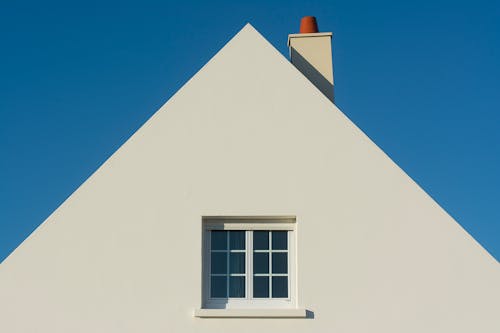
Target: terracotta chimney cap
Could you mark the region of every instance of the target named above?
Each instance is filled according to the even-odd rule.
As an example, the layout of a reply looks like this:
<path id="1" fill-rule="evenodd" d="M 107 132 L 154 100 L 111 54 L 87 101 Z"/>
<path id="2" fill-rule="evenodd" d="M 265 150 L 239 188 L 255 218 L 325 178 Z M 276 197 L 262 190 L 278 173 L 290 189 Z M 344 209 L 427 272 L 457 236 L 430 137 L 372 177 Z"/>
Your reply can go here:
<path id="1" fill-rule="evenodd" d="M 317 33 L 318 31 L 318 27 L 316 19 L 314 16 L 306 16 L 301 19 L 300 28 L 300 33 Z"/>

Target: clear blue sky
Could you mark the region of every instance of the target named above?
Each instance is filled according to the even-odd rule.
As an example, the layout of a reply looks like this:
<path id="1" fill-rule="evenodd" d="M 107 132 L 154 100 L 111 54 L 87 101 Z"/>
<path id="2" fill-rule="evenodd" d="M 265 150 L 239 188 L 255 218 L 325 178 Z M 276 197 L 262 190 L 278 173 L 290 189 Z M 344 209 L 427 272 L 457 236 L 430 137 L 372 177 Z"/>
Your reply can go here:
<path id="1" fill-rule="evenodd" d="M 12 251 L 41 223 L 248 21 L 286 56 L 287 33 L 297 32 L 300 16 L 317 15 L 320 31 L 333 31 L 336 96 L 337 105 L 496 258 L 500 260 L 500 1 L 385 0 L 371 1 L 209 1 L 200 3 L 179 1 L 47 1 L 2 1 L 0 9 L 0 262 Z"/>

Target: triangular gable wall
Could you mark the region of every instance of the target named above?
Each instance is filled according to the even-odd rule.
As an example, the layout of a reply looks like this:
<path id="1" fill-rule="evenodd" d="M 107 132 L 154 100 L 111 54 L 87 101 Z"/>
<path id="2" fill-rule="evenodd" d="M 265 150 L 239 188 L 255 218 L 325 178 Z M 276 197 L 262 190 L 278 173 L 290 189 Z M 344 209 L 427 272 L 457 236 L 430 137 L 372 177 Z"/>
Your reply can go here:
<path id="1" fill-rule="evenodd" d="M 0 267 L 0 332 L 267 332 L 476 332 L 500 332 L 500 266 L 462 228 L 260 35 L 248 24 L 26 240 Z M 206 215 L 297 215 L 297 261 L 298 303 L 314 313 L 314 319 L 294 320 L 206 320 L 193 318 L 192 312 L 201 302 L 201 218 Z"/>

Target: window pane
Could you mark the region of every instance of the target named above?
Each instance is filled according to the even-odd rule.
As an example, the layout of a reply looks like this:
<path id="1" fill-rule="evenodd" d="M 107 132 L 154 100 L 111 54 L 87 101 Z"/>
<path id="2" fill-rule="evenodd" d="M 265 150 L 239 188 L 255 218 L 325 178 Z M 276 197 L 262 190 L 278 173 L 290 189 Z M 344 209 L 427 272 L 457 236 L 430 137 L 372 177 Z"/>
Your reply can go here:
<path id="1" fill-rule="evenodd" d="M 253 258 L 254 273 L 259 274 L 265 273 L 269 273 L 269 253 L 254 253 Z"/>
<path id="2" fill-rule="evenodd" d="M 245 273 L 245 253 L 230 253 L 230 273 Z"/>
<path id="3" fill-rule="evenodd" d="M 226 274 L 227 272 L 227 253 L 225 252 L 212 252 L 211 255 L 211 273 L 214 274 Z"/>
<path id="4" fill-rule="evenodd" d="M 229 232 L 230 242 L 230 249 L 233 250 L 244 250 L 245 248 L 245 231 L 231 231 Z"/>
<path id="5" fill-rule="evenodd" d="M 265 276 L 265 277 L 254 276 L 253 295 L 253 297 L 258 298 L 265 298 L 269 297 L 269 277 Z"/>
<path id="6" fill-rule="evenodd" d="M 287 253 L 273 253 L 272 256 L 272 273 L 284 273 L 284 274 L 288 273 Z"/>
<path id="7" fill-rule="evenodd" d="M 277 277 L 273 276 L 272 279 L 272 297 L 275 298 L 287 298 L 288 296 L 288 277 Z"/>
<path id="8" fill-rule="evenodd" d="M 211 297 L 214 298 L 226 298 L 227 296 L 227 280 L 226 276 L 212 276 L 211 279 Z"/>
<path id="9" fill-rule="evenodd" d="M 253 234 L 253 242 L 254 250 L 268 250 L 269 248 L 269 232 L 267 231 L 254 231 Z"/>
<path id="10" fill-rule="evenodd" d="M 212 230 L 211 233 L 211 249 L 214 250 L 226 250 L 227 248 L 227 231 L 217 230 Z"/>
<path id="11" fill-rule="evenodd" d="M 245 298 L 245 277 L 241 276 L 242 277 L 238 276 L 235 277 L 231 276 L 229 282 L 229 297 Z"/>
<path id="12" fill-rule="evenodd" d="M 272 249 L 281 250 L 286 250 L 288 245 L 287 238 L 288 238 L 287 231 L 273 231 L 272 234 Z"/>

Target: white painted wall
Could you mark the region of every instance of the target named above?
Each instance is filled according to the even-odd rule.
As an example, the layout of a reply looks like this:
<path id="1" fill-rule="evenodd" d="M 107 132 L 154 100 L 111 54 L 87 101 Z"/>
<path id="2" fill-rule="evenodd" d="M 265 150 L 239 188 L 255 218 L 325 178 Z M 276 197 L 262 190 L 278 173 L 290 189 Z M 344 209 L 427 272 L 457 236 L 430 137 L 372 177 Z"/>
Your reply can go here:
<path id="1" fill-rule="evenodd" d="M 500 265 L 491 256 L 304 77 L 251 27 L 247 26 L 164 106 L 57 210 L 9 257 L 0 266 L 0 332 L 73 332 L 318 332 L 443 333 L 500 333 Z M 297 215 L 298 287 L 300 305 L 315 313 L 313 319 L 202 319 L 193 317 L 193 311 L 201 303 L 201 219 L 202 215 Z"/>

